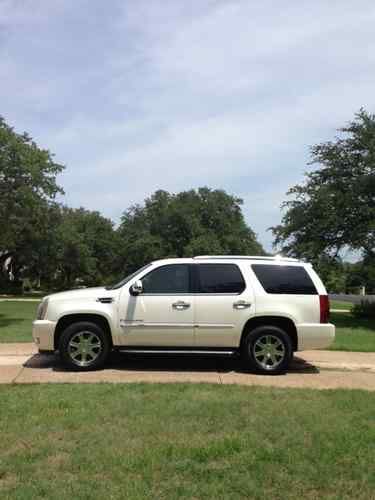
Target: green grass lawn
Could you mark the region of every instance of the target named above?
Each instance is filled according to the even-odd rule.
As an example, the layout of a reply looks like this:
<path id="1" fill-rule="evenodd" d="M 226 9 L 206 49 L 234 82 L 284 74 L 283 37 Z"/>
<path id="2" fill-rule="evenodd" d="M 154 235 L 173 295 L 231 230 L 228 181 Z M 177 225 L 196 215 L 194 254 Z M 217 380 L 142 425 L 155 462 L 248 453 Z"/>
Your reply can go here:
<path id="1" fill-rule="evenodd" d="M 364 352 L 375 352 L 375 319 L 362 319 L 356 318 L 349 313 L 331 313 L 330 320 L 336 327 L 336 337 L 334 342 L 330 349 L 333 350 L 353 351 Z"/>
<path id="2" fill-rule="evenodd" d="M 336 340 L 330 349 L 337 350 L 371 352 L 375 352 L 375 320 L 363 319 L 356 319 L 351 314 L 345 313 L 331 313 L 331 320 L 336 326 Z M 31 342 L 31 324 L 36 314 L 37 302 L 0 302 L 0 342 Z"/>
<path id="3" fill-rule="evenodd" d="M 349 302 L 337 301 L 330 301 L 330 309 L 343 310 L 351 310 L 353 304 Z"/>
<path id="4" fill-rule="evenodd" d="M 148 499 L 280 499 L 374 499 L 375 483 L 374 465 L 375 443 L 375 393 L 345 390 L 325 391 L 228 386 L 169 384 L 88 385 L 60 385 L 0 386 L 1 415 L 0 422 L 1 443 L 0 452 L 0 498 L 17 500 L 46 498 L 99 499 L 105 498 Z"/>
<path id="5" fill-rule="evenodd" d="M 8 301 L 0 301 L 0 342 L 31 342 L 32 322 L 35 319 L 38 302 Z"/>

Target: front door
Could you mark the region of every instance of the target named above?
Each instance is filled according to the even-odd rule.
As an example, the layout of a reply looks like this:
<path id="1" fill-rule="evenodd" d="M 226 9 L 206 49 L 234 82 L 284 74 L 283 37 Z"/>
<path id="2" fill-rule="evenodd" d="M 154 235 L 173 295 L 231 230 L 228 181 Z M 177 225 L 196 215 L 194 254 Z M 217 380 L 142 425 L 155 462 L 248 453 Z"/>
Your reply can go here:
<path id="1" fill-rule="evenodd" d="M 245 281 L 239 267 L 235 264 L 227 263 L 203 263 L 194 265 L 196 286 L 195 305 L 195 329 L 196 345 L 202 347 L 238 347 L 239 338 L 242 327 L 251 314 L 254 308 L 253 291 L 246 287 Z"/>
<path id="2" fill-rule="evenodd" d="M 153 269 L 142 278 L 143 292 L 136 296 L 129 295 L 128 299 L 121 301 L 121 307 L 125 308 L 120 313 L 121 341 L 122 345 L 163 347 L 172 346 L 194 346 L 194 304 L 191 292 L 191 266 L 187 264 L 167 264 Z"/>

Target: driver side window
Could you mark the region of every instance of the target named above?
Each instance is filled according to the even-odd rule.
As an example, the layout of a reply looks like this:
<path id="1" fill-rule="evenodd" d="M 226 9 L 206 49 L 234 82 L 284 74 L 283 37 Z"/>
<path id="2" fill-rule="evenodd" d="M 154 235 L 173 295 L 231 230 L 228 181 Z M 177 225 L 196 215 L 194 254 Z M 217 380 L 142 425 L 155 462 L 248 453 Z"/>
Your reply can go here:
<path id="1" fill-rule="evenodd" d="M 142 280 L 143 290 L 143 294 L 186 294 L 190 293 L 190 279 L 189 264 L 172 264 L 160 267 L 147 274 Z"/>

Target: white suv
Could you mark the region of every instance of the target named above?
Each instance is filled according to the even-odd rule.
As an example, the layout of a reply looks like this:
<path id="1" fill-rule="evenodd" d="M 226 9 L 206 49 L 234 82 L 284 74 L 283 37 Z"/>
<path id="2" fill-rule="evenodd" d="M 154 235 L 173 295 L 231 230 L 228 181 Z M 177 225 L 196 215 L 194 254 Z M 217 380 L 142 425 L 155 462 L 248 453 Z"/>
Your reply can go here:
<path id="1" fill-rule="evenodd" d="M 287 369 L 294 351 L 328 347 L 334 339 L 335 327 L 328 322 L 329 302 L 325 288 L 312 266 L 294 259 L 273 257 L 229 256 L 200 256 L 193 258 L 164 259 L 150 263 L 112 287 L 83 289 L 54 294 L 44 298 L 38 309 L 37 318 L 33 325 L 33 337 L 41 352 L 58 350 L 63 361 L 70 368 L 89 370 L 103 366 L 112 348 L 135 353 L 155 352 L 175 354 L 186 353 L 241 354 L 248 367 L 262 373 L 280 373 Z"/>

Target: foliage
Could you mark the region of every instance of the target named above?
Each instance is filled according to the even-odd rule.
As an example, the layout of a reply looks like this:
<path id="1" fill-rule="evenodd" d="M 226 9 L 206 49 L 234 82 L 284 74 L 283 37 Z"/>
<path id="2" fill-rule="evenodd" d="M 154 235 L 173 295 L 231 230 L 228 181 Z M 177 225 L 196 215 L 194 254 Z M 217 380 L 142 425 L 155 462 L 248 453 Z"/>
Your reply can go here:
<path id="1" fill-rule="evenodd" d="M 289 255 L 304 257 L 317 262 L 322 258 L 336 257 L 344 247 L 359 250 L 365 257 L 375 257 L 375 116 L 361 109 L 346 127 L 339 129 L 340 135 L 335 140 L 313 146 L 311 150 L 311 164 L 320 166 L 317 170 L 307 173 L 305 182 L 290 189 L 288 193 L 294 199 L 284 202 L 283 207 L 287 209 L 280 225 L 272 228 L 276 246 L 281 246 L 283 252 Z"/>
<path id="2" fill-rule="evenodd" d="M 352 310 L 353 315 L 357 318 L 364 318 L 375 319 L 375 302 L 372 302 L 368 300 L 362 300 L 360 304 L 355 304 Z M 375 337 L 374 340 L 375 342 Z"/>
<path id="3" fill-rule="evenodd" d="M 347 289 L 353 289 L 353 288 L 365 286 L 366 289 L 366 293 L 375 293 L 375 259 L 369 256 L 367 256 L 364 260 L 353 264 L 348 264 L 347 267 L 348 270 L 346 283 Z"/>
<path id="4" fill-rule="evenodd" d="M 341 293 L 345 292 L 346 286 L 347 275 L 346 266 L 339 257 L 333 258 L 323 255 L 317 259 L 312 259 L 316 269 L 320 277 L 323 281 L 325 286 L 329 293 Z"/>
<path id="5" fill-rule="evenodd" d="M 116 256 L 116 236 L 112 221 L 103 217 L 98 212 L 86 210 L 82 208 L 76 209 L 61 207 L 56 215 L 57 222 L 51 235 L 53 251 L 49 261 L 53 267 L 46 272 L 49 277 L 54 269 L 52 282 L 55 287 L 62 288 L 69 288 L 77 284 L 77 278 L 80 285 L 96 285 L 104 283 L 112 278 L 111 273 Z"/>
<path id="6" fill-rule="evenodd" d="M 121 240 L 122 257 L 121 268 L 129 272 L 149 261 L 164 257 L 190 257 L 196 254 L 264 254 L 264 250 L 257 241 L 254 233 L 246 224 L 241 209 L 242 200 L 232 196 L 221 190 L 214 190 L 204 187 L 197 190 L 184 191 L 177 194 L 172 194 L 161 190 L 154 193 L 151 197 L 146 199 L 144 205 L 136 205 L 124 212 L 118 232 Z"/>
<path id="7" fill-rule="evenodd" d="M 26 266 L 32 265 L 35 250 L 48 231 L 45 214 L 57 194 L 64 192 L 56 183 L 56 175 L 63 170 L 63 166 L 55 162 L 49 151 L 38 147 L 27 133 L 18 134 L 0 117 L 0 261 L 0 271 L 7 258 L 12 257 L 12 271 L 16 279 L 20 276 L 22 269 Z"/>

